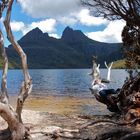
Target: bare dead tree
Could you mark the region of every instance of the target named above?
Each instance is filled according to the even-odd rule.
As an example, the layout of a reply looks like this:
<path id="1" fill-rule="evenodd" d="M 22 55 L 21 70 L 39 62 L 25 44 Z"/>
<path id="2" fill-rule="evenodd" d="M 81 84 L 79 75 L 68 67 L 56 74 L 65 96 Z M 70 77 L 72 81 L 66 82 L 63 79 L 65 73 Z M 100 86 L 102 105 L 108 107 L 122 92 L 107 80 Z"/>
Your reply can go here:
<path id="1" fill-rule="evenodd" d="M 110 75 L 111 77 L 111 69 L 113 65 L 113 62 L 110 63 L 110 65 L 107 65 L 106 61 L 105 64 L 105 65 L 107 69 L 107 78 L 106 79 L 101 77 L 100 70 L 100 64 L 97 64 L 97 59 L 94 55 L 92 62 L 93 62 L 92 71 L 92 72 L 88 74 L 91 75 L 93 79 L 93 83 L 92 81 L 93 84 L 96 79 L 101 79 L 101 81 L 105 83 L 109 83 L 111 80 Z"/>
<path id="2" fill-rule="evenodd" d="M 126 26 L 124 28 L 122 32 L 123 49 L 125 54 L 126 60 L 126 66 L 130 69 L 134 68 L 135 69 L 139 67 L 140 65 L 140 1 L 138 0 L 81 0 L 83 5 L 89 8 L 94 16 L 100 16 L 108 19 L 109 20 L 121 19 L 125 21 L 126 22 Z M 140 75 L 139 73 L 134 77 L 130 78 L 127 82 L 125 82 L 120 92 L 119 97 L 120 102 L 118 103 L 123 114 L 130 116 L 129 118 L 131 119 L 136 117 L 136 118 L 140 116 L 139 110 L 140 104 L 139 99 L 140 101 Z M 133 111 L 130 110 L 133 109 Z"/>
<path id="3" fill-rule="evenodd" d="M 108 65 L 107 64 L 105 60 L 105 65 L 108 71 L 107 76 L 107 80 L 110 81 L 111 80 L 110 76 L 111 78 L 111 69 L 113 65 L 113 62 L 110 63 L 112 64 Z"/>
<path id="4" fill-rule="evenodd" d="M 9 127 L 5 130 L 3 131 L 6 133 L 1 133 L 4 135 L 0 135 L 0 140 L 6 140 L 10 139 L 15 140 L 21 140 L 25 139 L 26 136 L 27 138 L 28 130 L 24 125 L 22 121 L 21 115 L 22 111 L 23 105 L 25 101 L 32 89 L 32 80 L 28 71 L 27 63 L 27 59 L 26 55 L 16 40 L 15 40 L 11 29 L 10 22 L 12 7 L 14 0 L 1 0 L 0 3 L 0 18 L 2 18 L 5 9 L 6 11 L 6 16 L 4 21 L 4 25 L 6 30 L 8 40 L 10 41 L 12 45 L 18 53 L 21 58 L 23 71 L 24 76 L 24 80 L 22 83 L 19 95 L 18 96 L 16 110 L 12 109 L 12 108 L 9 103 L 9 99 L 7 89 L 7 76 L 8 64 L 8 60 L 5 49 L 4 44 L 3 34 L 1 30 L 0 33 L 0 46 L 2 54 L 3 62 L 3 67 L 2 80 L 0 96 L 0 116 L 7 122 L 8 126 Z"/>
<path id="5" fill-rule="evenodd" d="M 93 58 L 92 63 L 93 61 L 92 72 L 88 75 L 91 75 L 93 79 L 94 82 L 95 79 L 99 79 L 100 77 L 100 68 L 99 70 L 100 64 L 97 64 L 96 59 L 97 61 L 97 57 L 95 56 L 93 56 Z"/>

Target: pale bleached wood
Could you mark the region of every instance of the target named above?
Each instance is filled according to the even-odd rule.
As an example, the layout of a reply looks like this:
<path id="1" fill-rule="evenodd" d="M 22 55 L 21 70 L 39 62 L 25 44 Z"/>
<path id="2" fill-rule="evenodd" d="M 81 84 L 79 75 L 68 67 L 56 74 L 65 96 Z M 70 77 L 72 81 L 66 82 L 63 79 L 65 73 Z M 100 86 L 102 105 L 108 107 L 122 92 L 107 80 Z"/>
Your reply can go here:
<path id="1" fill-rule="evenodd" d="M 3 104 L 4 103 L 8 104 L 9 100 L 7 89 L 7 78 L 8 64 L 8 60 L 6 52 L 4 45 L 4 40 L 3 35 L 0 29 L 0 46 L 3 62 L 3 69 L 2 76 L 1 87 L 0 100 Z"/>
<path id="2" fill-rule="evenodd" d="M 22 122 L 21 115 L 22 110 L 24 102 L 28 96 L 32 89 L 32 81 L 28 71 L 27 63 L 27 59 L 26 55 L 20 46 L 17 41 L 15 41 L 10 25 L 11 11 L 14 0 L 9 0 L 5 1 L 5 0 L 1 2 L 0 9 L 0 18 L 2 18 L 3 10 L 6 9 L 6 17 L 4 21 L 4 25 L 6 30 L 8 40 L 10 41 L 16 51 L 17 51 L 21 58 L 23 71 L 24 76 L 24 80 L 22 83 L 20 92 L 18 98 L 17 103 L 17 107 L 15 112 L 8 103 L 7 83 L 7 76 L 8 64 L 8 60 L 4 46 L 4 41 L 2 32 L 0 30 L 0 45 L 3 61 L 3 69 L 2 78 L 0 102 L 0 116 L 6 121 L 8 125 L 8 129 L 5 132 L 7 133 L 3 135 L 0 135 L 0 140 L 9 140 L 7 139 L 16 140 L 23 140 L 27 135 L 28 130 L 27 129 Z"/>
<path id="3" fill-rule="evenodd" d="M 25 135 L 26 130 L 23 124 L 20 122 L 19 121 L 17 118 L 16 113 L 11 110 L 8 105 L 0 102 L 0 114 L 3 119 L 7 122 L 8 126 L 7 134 L 6 134 L 10 139 L 15 140 L 23 140 L 23 139 Z M 3 137 L 5 137 L 4 135 Z"/>
<path id="4" fill-rule="evenodd" d="M 110 79 L 111 75 L 111 69 L 113 65 L 113 63 L 112 61 L 110 65 L 107 65 L 106 61 L 104 62 L 107 69 L 108 70 L 107 75 L 107 80 L 110 81 L 111 81 L 111 77 Z"/>
<path id="5" fill-rule="evenodd" d="M 18 97 L 17 104 L 16 112 L 17 112 L 20 122 L 22 122 L 21 115 L 22 110 L 25 99 L 26 99 L 31 91 L 32 87 L 32 81 L 28 71 L 27 63 L 27 59 L 26 55 L 21 47 L 18 43 L 14 38 L 11 28 L 10 23 L 11 14 L 12 6 L 14 0 L 9 0 L 9 3 L 7 9 L 6 17 L 4 21 L 5 28 L 7 33 L 7 37 L 8 39 L 11 43 L 15 50 L 17 51 L 21 58 L 22 63 L 22 67 L 24 76 L 24 82 L 22 84 L 20 92 Z"/>
<path id="6" fill-rule="evenodd" d="M 91 76 L 92 74 L 93 80 L 101 78 L 100 77 L 100 68 L 99 70 L 100 64 L 97 64 L 94 60 L 93 62 L 93 66 Z"/>

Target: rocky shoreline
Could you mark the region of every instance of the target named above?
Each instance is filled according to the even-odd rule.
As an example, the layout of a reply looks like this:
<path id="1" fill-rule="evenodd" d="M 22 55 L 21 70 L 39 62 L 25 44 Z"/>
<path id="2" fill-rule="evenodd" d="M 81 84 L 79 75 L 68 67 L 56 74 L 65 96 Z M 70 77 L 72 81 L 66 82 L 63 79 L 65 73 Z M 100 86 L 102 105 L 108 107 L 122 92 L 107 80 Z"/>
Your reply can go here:
<path id="1" fill-rule="evenodd" d="M 106 106 L 105 106 L 99 103 L 94 99 L 79 99 L 71 97 L 48 97 L 44 98 L 36 97 L 31 97 L 26 101 L 25 106 L 25 108 L 22 113 L 22 116 L 24 124 L 29 128 L 30 128 L 31 139 L 34 140 L 72 140 L 70 139 L 77 140 L 82 140 L 86 139 L 91 140 L 97 139 L 98 140 L 97 137 L 102 137 L 102 134 L 108 134 L 108 131 L 114 132 L 114 131 L 118 130 L 117 132 L 125 128 L 126 130 L 126 125 L 122 126 L 118 125 L 122 121 L 118 116 L 113 114 L 107 111 Z M 3 121 L 5 120 L 0 119 L 0 130 L 7 128 L 7 124 Z M 91 111 L 93 113 L 86 112 L 84 111 L 85 107 L 89 106 L 90 104 L 92 108 L 93 107 Z M 129 130 L 126 131 L 132 131 L 132 128 L 127 127 Z"/>
<path id="2" fill-rule="evenodd" d="M 79 139 L 85 139 L 83 138 L 89 136 L 92 134 L 85 133 L 87 130 L 81 133 L 80 130 L 80 128 L 91 121 L 96 120 L 107 118 L 108 119 L 112 116 L 97 116 L 84 116 L 79 114 L 67 115 L 58 114 L 54 113 L 50 113 L 41 111 L 25 110 L 23 110 L 22 116 L 24 124 L 30 128 L 30 130 L 31 136 L 33 140 L 54 140 L 59 138 L 59 140 Z M 7 128 L 7 125 L 4 120 L 1 119 L 0 122 L 0 130 Z M 90 127 L 89 130 L 93 127 Z M 93 134 L 94 132 L 94 131 L 92 132 Z M 96 131 L 98 130 L 94 130 Z"/>

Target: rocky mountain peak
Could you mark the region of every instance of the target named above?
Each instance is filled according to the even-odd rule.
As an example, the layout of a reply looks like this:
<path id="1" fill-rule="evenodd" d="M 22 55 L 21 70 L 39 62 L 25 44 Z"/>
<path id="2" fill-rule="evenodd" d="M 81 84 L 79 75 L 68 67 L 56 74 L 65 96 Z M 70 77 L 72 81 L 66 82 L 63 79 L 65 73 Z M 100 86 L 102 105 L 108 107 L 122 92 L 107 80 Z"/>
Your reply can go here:
<path id="1" fill-rule="evenodd" d="M 68 27 L 66 27 L 63 32 L 62 35 L 61 39 L 67 42 L 81 42 L 82 41 L 83 42 L 87 40 L 89 38 L 83 34 L 84 33 L 79 30 L 73 30 L 72 28 Z"/>
<path id="2" fill-rule="evenodd" d="M 27 41 L 25 42 L 31 41 L 29 42 L 34 41 L 41 39 L 46 39 L 48 37 L 48 33 L 43 33 L 38 27 L 36 28 L 35 28 L 27 33 L 27 34 L 20 39 L 20 42 L 25 41 L 23 42 Z"/>

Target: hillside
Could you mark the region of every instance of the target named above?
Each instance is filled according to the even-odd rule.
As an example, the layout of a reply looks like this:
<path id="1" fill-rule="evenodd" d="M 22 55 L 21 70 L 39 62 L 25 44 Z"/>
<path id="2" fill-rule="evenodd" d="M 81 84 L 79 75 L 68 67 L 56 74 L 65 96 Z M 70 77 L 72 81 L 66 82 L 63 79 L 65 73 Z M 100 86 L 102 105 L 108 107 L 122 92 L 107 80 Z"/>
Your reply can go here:
<path id="1" fill-rule="evenodd" d="M 114 61 L 113 66 L 112 68 L 117 69 L 126 69 L 125 63 L 125 59 L 120 60 Z"/>
<path id="2" fill-rule="evenodd" d="M 105 61 L 109 62 L 117 60 L 122 58 L 121 49 L 121 44 L 117 43 L 106 43 L 95 41 L 90 39 L 86 36 L 79 30 L 74 30 L 70 27 L 66 27 L 62 34 L 62 37 L 59 39 L 54 38 L 49 36 L 47 33 L 43 33 L 38 27 L 34 29 L 29 32 L 18 41 L 21 46 L 26 53 L 28 57 L 28 62 L 29 68 L 35 68 L 39 69 L 46 68 L 88 68 L 92 66 L 92 56 L 97 54 L 99 63 L 103 66 L 103 62 Z M 10 59 L 10 60 L 14 61 L 19 64 L 20 60 L 17 54 L 11 45 L 7 48 L 8 57 L 9 55 Z"/>
<path id="3" fill-rule="evenodd" d="M 10 59 L 8 62 L 8 68 L 11 69 L 18 68 L 19 66 L 17 63 Z M 0 56 L 0 69 L 4 68 L 3 67 L 3 62 L 1 54 Z M 0 53 L 1 53 L 1 52 L 0 51 Z"/>

